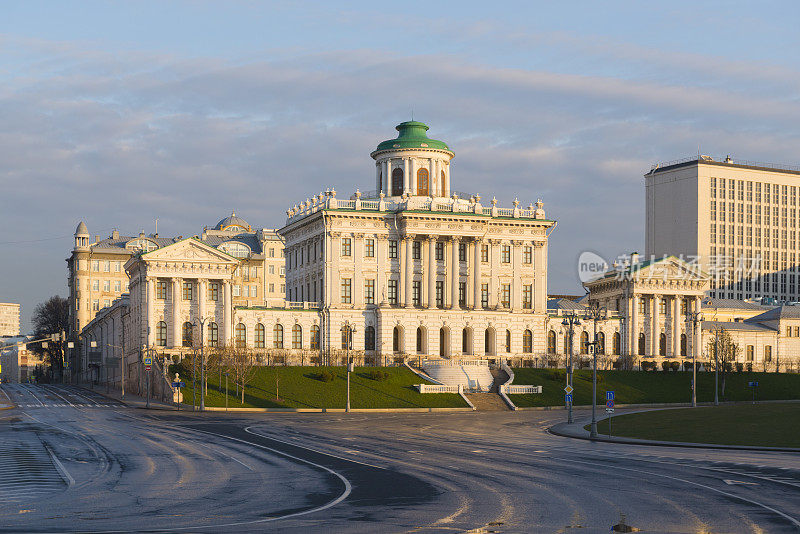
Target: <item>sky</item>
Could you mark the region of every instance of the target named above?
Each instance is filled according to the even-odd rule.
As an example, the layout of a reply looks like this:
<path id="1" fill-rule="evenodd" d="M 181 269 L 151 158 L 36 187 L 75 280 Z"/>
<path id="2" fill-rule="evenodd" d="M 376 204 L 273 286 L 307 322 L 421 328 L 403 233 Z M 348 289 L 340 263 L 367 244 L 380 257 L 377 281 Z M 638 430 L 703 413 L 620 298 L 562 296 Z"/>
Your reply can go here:
<path id="1" fill-rule="evenodd" d="M 255 227 L 283 227 L 287 208 L 332 186 L 343 196 L 375 188 L 371 152 L 380 141 L 395 137 L 394 125 L 413 117 L 430 125 L 429 136 L 446 141 L 456 154 L 451 171 L 454 190 L 475 191 L 508 207 L 516 197 L 524 207 L 541 197 L 549 218 L 559 221 L 549 241 L 549 293 L 581 293 L 576 260 L 583 250 L 595 251 L 607 259 L 644 247 L 644 175 L 654 163 L 701 154 L 800 165 L 800 32 L 796 31 L 800 5 L 795 2 L 586 2 L 288 2 L 224 1 L 48 2 L 4 1 L 0 18 L 0 224 L 0 302 L 21 302 L 24 332 L 29 329 L 32 308 L 55 293 L 67 297 L 67 267 L 75 227 L 83 219 L 92 235 L 108 236 L 115 227 L 125 236 L 154 231 L 157 218 L 159 235 L 196 235 L 234 210 Z"/>

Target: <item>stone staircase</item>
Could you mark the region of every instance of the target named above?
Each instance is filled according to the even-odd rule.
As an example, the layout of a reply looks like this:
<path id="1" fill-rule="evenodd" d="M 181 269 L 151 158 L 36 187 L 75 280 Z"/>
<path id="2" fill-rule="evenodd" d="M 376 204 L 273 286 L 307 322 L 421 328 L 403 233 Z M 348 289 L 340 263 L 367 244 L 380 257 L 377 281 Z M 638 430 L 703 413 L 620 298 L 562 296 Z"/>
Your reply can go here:
<path id="1" fill-rule="evenodd" d="M 502 369 L 496 368 L 491 368 L 490 371 L 494 379 L 492 386 L 489 392 L 471 393 L 465 395 L 475 407 L 477 411 L 509 411 L 510 409 L 503 399 L 499 396 L 499 386 L 507 381 L 509 377 Z"/>

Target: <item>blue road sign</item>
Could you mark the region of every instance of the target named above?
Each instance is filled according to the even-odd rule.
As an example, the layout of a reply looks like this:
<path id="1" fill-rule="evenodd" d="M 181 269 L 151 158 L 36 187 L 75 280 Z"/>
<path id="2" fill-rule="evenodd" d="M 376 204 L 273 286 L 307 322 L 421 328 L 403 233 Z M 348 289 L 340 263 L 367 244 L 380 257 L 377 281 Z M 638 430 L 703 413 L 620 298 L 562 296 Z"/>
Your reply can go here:
<path id="1" fill-rule="evenodd" d="M 152 358 L 150 357 L 145 357 L 144 360 L 144 364 L 147 365 L 152 365 Z"/>
<path id="2" fill-rule="evenodd" d="M 608 400 L 607 399 L 606 406 L 609 409 L 613 409 L 615 405 L 615 401 L 612 399 Z"/>
<path id="3" fill-rule="evenodd" d="M 174 382 L 172 383 L 172 387 L 177 388 L 181 388 L 185 387 L 185 383 L 181 381 L 182 382 Z"/>
<path id="4" fill-rule="evenodd" d="M 567 403 L 571 403 L 572 401 L 572 394 L 565 394 L 565 402 Z"/>
<path id="5" fill-rule="evenodd" d="M 615 392 L 613 391 L 606 391 L 606 400 L 609 401 L 613 401 L 615 397 Z"/>
<path id="6" fill-rule="evenodd" d="M 748 387 L 758 387 L 758 382 L 756 381 L 752 381 L 748 382 Z"/>

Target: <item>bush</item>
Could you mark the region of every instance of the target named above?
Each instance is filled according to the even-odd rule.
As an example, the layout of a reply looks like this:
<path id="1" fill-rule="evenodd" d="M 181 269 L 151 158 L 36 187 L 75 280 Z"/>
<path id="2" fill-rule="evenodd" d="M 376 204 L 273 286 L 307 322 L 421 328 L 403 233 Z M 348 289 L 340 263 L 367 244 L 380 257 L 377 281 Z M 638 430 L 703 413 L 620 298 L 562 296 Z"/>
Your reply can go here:
<path id="1" fill-rule="evenodd" d="M 313 373 L 307 376 L 315 380 L 327 383 L 333 381 L 335 377 L 334 373 L 326 369 L 318 373 Z"/>
<path id="2" fill-rule="evenodd" d="M 655 362 L 647 361 L 642 361 L 641 364 L 641 369 L 644 371 L 655 371 L 657 366 Z"/>
<path id="3" fill-rule="evenodd" d="M 669 371 L 671 368 L 671 362 L 667 361 L 662 361 L 661 364 L 662 370 L 665 371 Z"/>
<path id="4" fill-rule="evenodd" d="M 560 381 L 566 378 L 566 369 L 554 369 L 545 373 L 545 377 L 550 380 Z"/>
<path id="5" fill-rule="evenodd" d="M 744 364 L 742 363 L 737 362 L 735 365 L 736 365 L 736 371 L 741 373 L 744 369 Z"/>
<path id="6" fill-rule="evenodd" d="M 683 369 L 686 371 L 692 370 L 693 364 L 693 362 L 689 361 L 684 361 L 683 364 Z"/>
<path id="7" fill-rule="evenodd" d="M 370 370 L 366 375 L 366 377 L 372 380 L 378 381 L 382 381 L 387 380 L 390 376 L 388 372 L 379 370 Z"/>
<path id="8" fill-rule="evenodd" d="M 671 364 L 671 369 L 674 371 L 679 371 L 680 367 L 680 363 L 677 361 L 672 361 Z"/>

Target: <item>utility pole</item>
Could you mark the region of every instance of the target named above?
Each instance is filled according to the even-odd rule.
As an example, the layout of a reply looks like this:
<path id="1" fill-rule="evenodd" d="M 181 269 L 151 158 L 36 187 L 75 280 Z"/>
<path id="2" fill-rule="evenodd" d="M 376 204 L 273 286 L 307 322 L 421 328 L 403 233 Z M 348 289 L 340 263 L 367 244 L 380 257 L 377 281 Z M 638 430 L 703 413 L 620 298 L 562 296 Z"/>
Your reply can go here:
<path id="1" fill-rule="evenodd" d="M 566 381 L 567 389 L 571 392 L 567 394 L 572 396 L 572 364 L 573 342 L 573 330 L 575 325 L 580 325 L 579 317 L 574 312 L 565 312 L 562 325 L 570 327 L 568 337 L 569 341 L 567 370 Z M 566 402 L 568 411 L 568 423 L 573 423 L 572 401 Z"/>
<path id="2" fill-rule="evenodd" d="M 715 390 L 714 405 L 717 406 L 719 405 L 718 392 L 718 381 L 719 359 L 719 332 L 720 330 L 719 327 L 715 330 Z"/>
<path id="3" fill-rule="evenodd" d="M 198 318 L 200 329 L 200 351 L 201 355 L 200 368 L 201 375 L 200 384 L 201 389 L 200 404 L 200 412 L 205 411 L 205 395 L 206 391 L 204 386 L 205 382 L 205 368 L 204 345 L 204 325 L 208 318 Z"/>
<path id="4" fill-rule="evenodd" d="M 590 434 L 590 438 L 597 438 L 596 398 L 597 382 L 597 355 L 600 348 L 600 344 L 598 340 L 597 327 L 598 320 L 605 321 L 607 318 L 607 308 L 600 306 L 598 302 L 593 301 L 587 309 L 584 316 L 584 321 L 593 320 L 593 374 L 592 397 L 592 418 Z"/>

